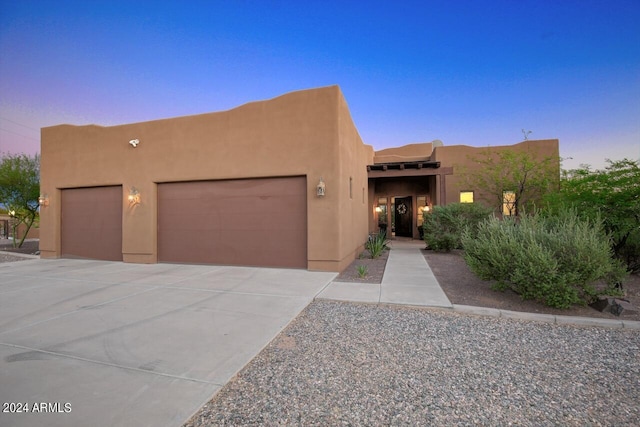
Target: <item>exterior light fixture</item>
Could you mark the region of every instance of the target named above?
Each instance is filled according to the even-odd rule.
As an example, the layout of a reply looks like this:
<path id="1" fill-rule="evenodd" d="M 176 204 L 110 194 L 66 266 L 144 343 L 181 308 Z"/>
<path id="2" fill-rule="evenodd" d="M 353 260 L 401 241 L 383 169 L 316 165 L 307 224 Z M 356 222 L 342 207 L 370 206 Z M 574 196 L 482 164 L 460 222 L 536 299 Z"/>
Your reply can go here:
<path id="1" fill-rule="evenodd" d="M 134 147 L 135 149 L 140 142 L 139 139 L 133 139 L 129 141 L 129 144 L 132 145 L 133 149 Z"/>
<path id="2" fill-rule="evenodd" d="M 133 186 L 130 190 L 128 197 L 128 200 L 131 205 L 138 204 L 140 203 L 140 194 L 138 190 L 134 187 Z"/>
<path id="3" fill-rule="evenodd" d="M 430 212 L 431 209 L 429 205 L 425 205 L 427 206 L 424 206 L 423 210 L 426 212 Z"/>
<path id="4" fill-rule="evenodd" d="M 382 208 L 379 206 L 378 205 L 375 209 L 375 210 L 377 213 L 381 213 L 382 212 Z"/>
<path id="5" fill-rule="evenodd" d="M 41 194 L 38 199 L 38 202 L 41 207 L 47 207 L 49 204 L 49 199 L 47 195 L 45 194 Z"/>
<path id="6" fill-rule="evenodd" d="M 317 186 L 317 195 L 318 197 L 322 197 L 325 196 L 325 187 L 326 187 L 322 177 L 321 177 Z"/>

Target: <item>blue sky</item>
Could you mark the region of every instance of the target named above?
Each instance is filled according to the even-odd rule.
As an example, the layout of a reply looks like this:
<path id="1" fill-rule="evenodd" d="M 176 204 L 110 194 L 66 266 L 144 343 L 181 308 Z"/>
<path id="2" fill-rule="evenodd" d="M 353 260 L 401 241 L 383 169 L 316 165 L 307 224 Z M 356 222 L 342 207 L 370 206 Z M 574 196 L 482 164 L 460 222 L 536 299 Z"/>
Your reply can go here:
<path id="1" fill-rule="evenodd" d="M 295 90 L 338 84 L 343 92 L 363 141 L 377 149 L 439 139 L 446 145 L 507 145 L 523 140 L 522 129 L 533 131 L 528 139 L 559 138 L 565 168 L 585 163 L 603 167 L 605 158 L 640 158 L 640 1 L 382 1 L 125 1 L 0 1 L 0 152 L 39 152 L 39 128 L 63 123 L 113 125 L 224 110 L 252 101 L 267 99 Z"/>

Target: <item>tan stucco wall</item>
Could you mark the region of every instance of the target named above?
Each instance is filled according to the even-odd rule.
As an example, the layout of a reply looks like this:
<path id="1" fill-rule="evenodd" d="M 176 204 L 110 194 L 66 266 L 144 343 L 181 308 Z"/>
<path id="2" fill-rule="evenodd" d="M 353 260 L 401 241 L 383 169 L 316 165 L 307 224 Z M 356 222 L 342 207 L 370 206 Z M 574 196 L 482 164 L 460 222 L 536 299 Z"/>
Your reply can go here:
<path id="1" fill-rule="evenodd" d="M 475 158 L 481 158 L 482 153 L 489 151 L 494 153 L 506 150 L 525 151 L 530 153 L 533 157 L 541 159 L 550 157 L 558 160 L 556 176 L 559 178 L 559 141 L 556 139 L 549 139 L 545 140 L 528 140 L 517 144 L 505 146 L 485 147 L 472 147 L 464 145 L 448 146 L 435 147 L 432 160 L 441 162 L 441 167 L 445 167 L 449 166 L 453 167 L 453 175 L 446 176 L 445 180 L 446 196 L 446 200 L 441 201 L 437 204 L 446 204 L 459 202 L 459 195 L 460 191 L 474 191 L 476 200 L 486 200 L 491 199 L 489 195 L 483 193 L 480 189 L 474 188 L 467 188 L 460 176 L 461 170 L 474 171 L 480 170 L 481 166 L 472 160 Z"/>
<path id="2" fill-rule="evenodd" d="M 367 165 L 372 164 L 374 152 L 372 146 L 364 145 L 350 115 L 346 100 L 342 96 L 339 105 L 339 174 L 342 178 L 338 192 L 340 200 L 339 205 L 339 213 L 338 232 L 341 237 L 342 243 L 340 248 L 341 270 L 347 267 L 362 249 L 368 235 L 368 226 L 367 217 L 369 201 L 368 194 L 368 186 Z"/>
<path id="3" fill-rule="evenodd" d="M 290 176 L 306 176 L 308 188 L 308 268 L 338 271 L 364 242 L 367 232 L 356 225 L 360 218 L 366 218 L 366 200 L 364 211 L 344 196 L 351 176 L 354 180 L 354 190 L 359 199 L 362 186 L 366 189 L 366 166 L 372 159 L 373 151 L 362 144 L 338 85 L 330 87 L 294 92 L 270 100 L 250 103 L 228 111 L 109 127 L 61 125 L 42 129 L 41 168 L 41 190 L 50 197 L 49 206 L 41 212 L 40 248 L 43 257 L 60 257 L 60 191 L 65 188 L 113 185 L 123 185 L 123 257 L 126 262 L 157 262 L 157 183 L 179 181 Z M 137 188 L 141 195 L 141 203 L 131 208 L 126 198 L 131 187 Z M 321 176 L 326 184 L 326 197 L 316 197 L 316 186 Z M 127 142 L 133 139 L 141 140 L 135 149 Z"/>

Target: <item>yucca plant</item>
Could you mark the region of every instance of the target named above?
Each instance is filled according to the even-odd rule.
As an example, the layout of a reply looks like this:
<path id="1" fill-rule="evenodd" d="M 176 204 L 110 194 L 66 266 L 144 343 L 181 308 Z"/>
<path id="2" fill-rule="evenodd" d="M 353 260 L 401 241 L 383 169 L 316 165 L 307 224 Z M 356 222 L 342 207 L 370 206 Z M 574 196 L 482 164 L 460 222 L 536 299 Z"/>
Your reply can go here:
<path id="1" fill-rule="evenodd" d="M 357 273 L 360 278 L 364 278 L 367 276 L 368 272 L 368 267 L 365 265 L 358 265 L 356 268 Z"/>
<path id="2" fill-rule="evenodd" d="M 386 238 L 386 232 L 381 230 L 378 234 L 374 235 L 370 235 L 365 245 L 365 247 L 369 253 L 372 259 L 379 257 L 388 247 L 388 241 Z"/>

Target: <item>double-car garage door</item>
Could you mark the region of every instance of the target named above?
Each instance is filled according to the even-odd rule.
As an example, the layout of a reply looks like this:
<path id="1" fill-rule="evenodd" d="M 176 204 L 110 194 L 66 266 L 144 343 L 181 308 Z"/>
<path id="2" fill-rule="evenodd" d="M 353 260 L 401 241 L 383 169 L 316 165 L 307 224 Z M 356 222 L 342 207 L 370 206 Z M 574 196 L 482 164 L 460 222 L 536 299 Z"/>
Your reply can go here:
<path id="1" fill-rule="evenodd" d="M 165 262 L 303 268 L 307 268 L 307 202 L 305 177 L 274 178 L 166 183 L 158 184 L 158 261 Z M 63 256 L 113 260 L 122 260 L 122 207 L 123 195 L 121 186 L 62 190 L 62 220 L 61 243 Z"/>
<path id="2" fill-rule="evenodd" d="M 306 177 L 301 177 L 167 183 L 158 184 L 158 257 L 161 262 L 195 263 L 303 268 L 307 268 L 306 189 Z"/>

